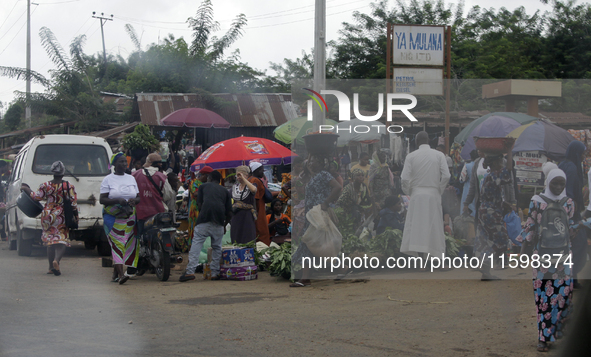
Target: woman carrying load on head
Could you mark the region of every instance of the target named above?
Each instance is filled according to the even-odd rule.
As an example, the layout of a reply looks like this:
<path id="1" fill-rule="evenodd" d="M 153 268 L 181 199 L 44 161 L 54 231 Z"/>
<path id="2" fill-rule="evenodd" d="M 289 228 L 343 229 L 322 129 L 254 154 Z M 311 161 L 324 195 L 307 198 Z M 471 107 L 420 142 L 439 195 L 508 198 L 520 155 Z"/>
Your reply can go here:
<path id="1" fill-rule="evenodd" d="M 104 229 L 111 247 L 114 269 L 112 281 L 123 285 L 131 275 L 124 272 L 124 264 L 130 268 L 130 273 L 137 268 L 139 254 L 139 241 L 135 235 L 136 225 L 136 205 L 140 202 L 139 191 L 135 178 L 125 172 L 127 165 L 126 156 L 120 152 L 113 155 L 111 159 L 111 164 L 114 168 L 114 172 L 103 179 L 100 189 L 100 203 L 104 205 L 103 212 L 103 221 Z"/>
<path id="2" fill-rule="evenodd" d="M 476 257 L 504 254 L 508 248 L 509 240 L 508 234 L 503 220 L 505 213 L 513 209 L 516 202 L 513 188 L 512 165 L 513 162 L 511 149 L 507 151 L 506 165 L 502 155 L 486 156 L 483 163 L 484 169 L 488 168 L 488 174 L 484 179 L 476 200 L 479 204 L 476 208 L 477 212 L 477 223 L 476 238 L 474 244 L 474 251 Z M 483 264 L 481 271 L 483 281 L 494 280 L 499 279 L 490 273 L 491 265 L 489 260 Z"/>
<path id="3" fill-rule="evenodd" d="M 335 202 L 341 194 L 342 187 L 328 171 L 329 167 L 329 159 L 326 155 L 318 154 L 312 154 L 308 163 L 308 168 L 311 174 L 311 177 L 305 188 L 305 208 L 304 217 L 315 206 L 320 205 L 322 210 L 327 211 L 330 204 Z M 313 254 L 308 248 L 305 243 L 300 243 L 297 249 L 292 256 L 292 265 L 301 265 L 304 258 L 314 258 Z M 310 267 L 302 267 L 301 271 L 296 272 L 295 276 L 299 279 L 289 287 L 303 287 L 311 285 L 310 277 L 311 273 Z M 309 221 L 306 219 L 302 236 L 309 225 Z"/>
<path id="4" fill-rule="evenodd" d="M 42 237 L 43 244 L 47 246 L 47 255 L 49 263 L 49 270 L 47 274 L 61 275 L 59 263 L 65 252 L 66 248 L 70 246 L 69 234 L 69 230 L 66 226 L 64 210 L 64 199 L 70 199 L 76 221 L 78 220 L 77 203 L 77 197 L 74 186 L 68 182 L 62 180 L 65 173 L 65 165 L 60 161 L 55 161 L 50 168 L 54 176 L 53 180 L 41 184 L 37 192 L 33 192 L 28 185 L 23 184 L 21 190 L 31 196 L 34 200 L 39 201 L 45 200 L 46 202 L 41 215 Z"/>
<path id="5" fill-rule="evenodd" d="M 538 261 L 547 266 L 543 255 L 553 252 L 543 250 L 541 240 L 545 239 L 542 232 L 546 230 L 550 231 L 553 237 L 562 230 L 566 239 L 562 253 L 564 255 L 572 254 L 570 239 L 573 235 L 573 217 L 575 210 L 574 202 L 567 197 L 565 187 L 567 180 L 565 173 L 559 169 L 552 169 L 547 176 L 546 188 L 542 194 L 533 196 L 530 203 L 528 217 L 523 233 L 517 239 L 523 242 L 522 247 L 522 252 L 533 245 L 533 253 L 532 258 L 536 256 L 541 257 Z M 539 266 L 533 268 L 533 283 L 535 302 L 537 309 L 538 339 L 538 351 L 543 352 L 548 351 L 549 346 L 546 342 L 553 342 L 558 338 L 562 338 L 562 329 L 565 318 L 570 314 L 571 306 L 573 285 L 571 264 L 563 259 L 550 262 L 549 267 Z M 563 219 L 569 220 L 560 224 L 554 224 L 557 220 L 552 220 L 551 228 L 547 223 L 548 217 L 544 218 L 544 212 L 557 204 L 564 209 Z M 547 212 L 557 218 L 561 217 L 554 212 Z M 555 227 L 557 232 L 551 231 Z"/>

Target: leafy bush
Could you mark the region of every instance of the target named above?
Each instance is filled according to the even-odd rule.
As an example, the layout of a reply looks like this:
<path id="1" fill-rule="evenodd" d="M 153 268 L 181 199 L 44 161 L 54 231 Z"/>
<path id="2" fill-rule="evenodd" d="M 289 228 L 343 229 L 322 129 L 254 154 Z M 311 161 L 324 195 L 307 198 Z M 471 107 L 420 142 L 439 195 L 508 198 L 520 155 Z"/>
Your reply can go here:
<path id="1" fill-rule="evenodd" d="M 124 149 L 129 150 L 141 149 L 146 150 L 155 150 L 159 148 L 160 144 L 156 137 L 152 135 L 148 126 L 143 124 L 137 125 L 132 133 L 126 135 L 123 139 L 123 145 Z"/>

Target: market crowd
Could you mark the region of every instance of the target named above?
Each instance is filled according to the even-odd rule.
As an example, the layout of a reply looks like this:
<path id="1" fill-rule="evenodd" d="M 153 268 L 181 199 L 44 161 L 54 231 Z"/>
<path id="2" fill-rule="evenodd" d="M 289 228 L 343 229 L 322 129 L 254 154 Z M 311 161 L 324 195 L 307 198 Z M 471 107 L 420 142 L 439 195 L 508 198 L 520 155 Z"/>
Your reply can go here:
<path id="1" fill-rule="evenodd" d="M 291 165 L 268 167 L 254 160 L 235 168 L 216 170 L 207 165 L 194 173 L 190 168 L 195 158 L 173 151 L 164 159 L 156 152 L 139 159 L 132 159 L 120 151 L 111 157 L 113 172 L 105 177 L 100 187 L 100 202 L 103 206 L 104 229 L 111 247 L 114 267 L 112 281 L 122 285 L 135 275 L 139 256 L 139 248 L 146 221 L 158 213 L 169 211 L 186 218 L 188 234 L 177 240 L 177 249 L 190 252 L 186 271 L 178 278 L 182 282 L 194 280 L 199 268 L 199 256 L 207 239 L 211 240 L 212 256 L 210 267 L 212 280 L 219 280 L 223 239 L 228 229 L 231 242 L 238 245 L 256 241 L 266 247 L 291 241 L 296 248 L 292 255 L 294 281 L 290 287 L 311 286 L 314 270 L 301 264 L 303 259 L 339 255 L 343 242 L 356 236 L 369 241 L 392 230 L 401 232 L 400 255 L 440 256 L 446 252 L 446 237 L 454 237 L 463 244 L 458 255 L 499 257 L 509 253 L 532 254 L 571 253 L 574 266 L 559 262 L 550 268 L 534 268 L 532 277 L 535 303 L 538 311 L 538 351 L 548 351 L 548 343 L 562 337 L 564 324 L 572 309 L 572 294 L 577 285 L 576 277 L 586 263 L 587 229 L 580 229 L 582 220 L 591 216 L 591 204 L 586 208 L 583 188 L 586 184 L 582 164 L 586 146 L 576 139 L 568 147 L 564 161 L 544 164 L 545 189 L 531 198 L 527 208 L 517 206 L 518 192 L 511 149 L 503 153 L 471 152 L 469 161 L 458 164 L 456 148 L 448 156 L 442 146 L 431 147 L 429 134 L 420 131 L 415 137 L 412 150 L 400 161 L 391 149 L 374 146 L 370 152 L 356 152 L 354 160 L 348 149 L 327 153 L 311 153 L 293 157 Z M 64 201 L 68 201 L 77 220 L 75 186 L 63 180 L 66 168 L 58 161 L 52 165 L 53 180 L 43 184 L 35 191 L 24 184 L 22 189 L 35 201 L 46 201 L 42 215 L 43 240 L 48 248 L 49 274 L 61 275 L 60 261 L 69 242 L 68 235 L 72 218 L 68 222 Z M 482 281 L 498 280 L 488 262 L 480 268 Z M 329 225 L 321 243 L 315 233 L 321 224 Z M 345 265 L 335 279 L 342 279 L 353 270 Z"/>

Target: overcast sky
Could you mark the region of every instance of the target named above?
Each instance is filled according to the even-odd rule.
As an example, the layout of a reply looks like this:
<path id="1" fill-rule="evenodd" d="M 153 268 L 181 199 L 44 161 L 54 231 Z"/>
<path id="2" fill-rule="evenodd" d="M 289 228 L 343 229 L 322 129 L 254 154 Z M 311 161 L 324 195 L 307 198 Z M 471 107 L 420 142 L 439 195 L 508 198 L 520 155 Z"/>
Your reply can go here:
<path id="1" fill-rule="evenodd" d="M 46 75 L 53 65 L 40 43 L 39 29 L 44 26 L 51 29 L 64 49 L 68 51 L 71 40 L 82 33 L 87 35 L 85 53 L 90 54 L 102 52 L 100 21 L 92 17 L 92 12 L 103 13 L 109 18 L 112 13 L 114 21 L 108 21 L 104 26 L 106 49 L 109 54 L 119 54 L 125 58 L 135 49 L 123 27 L 128 23 L 134 26 L 144 48 L 171 33 L 190 42 L 191 32 L 185 23 L 188 16 L 194 16 L 201 1 L 139 0 L 31 0 L 38 4 L 31 7 L 32 69 Z M 240 49 L 242 61 L 259 70 L 269 69 L 269 62 L 281 62 L 285 58 L 293 59 L 300 56 L 303 50 L 310 51 L 313 45 L 314 21 L 314 0 L 214 0 L 215 19 L 220 22 L 221 30 L 217 35 L 222 35 L 236 15 L 244 13 L 248 20 L 243 37 L 237 41 L 231 50 Z M 26 67 L 26 0 L 0 0 L 0 66 Z M 337 39 L 342 22 L 350 22 L 354 11 L 369 12 L 370 0 L 327 0 L 327 40 Z M 4 103 L 3 113 L 14 97 L 14 90 L 24 91 L 26 82 L 0 77 L 0 101 Z M 498 0 L 493 3 L 495 8 L 505 7 L 511 10 L 519 6 L 524 6 L 529 14 L 539 9 L 550 10 L 549 6 L 544 5 L 538 0 Z M 465 0 L 465 9 L 471 8 L 474 4 L 489 8 L 493 2 L 484 0 Z M 39 86 L 33 85 L 33 91 L 43 90 Z M 390 0 L 391 7 L 396 3 Z"/>

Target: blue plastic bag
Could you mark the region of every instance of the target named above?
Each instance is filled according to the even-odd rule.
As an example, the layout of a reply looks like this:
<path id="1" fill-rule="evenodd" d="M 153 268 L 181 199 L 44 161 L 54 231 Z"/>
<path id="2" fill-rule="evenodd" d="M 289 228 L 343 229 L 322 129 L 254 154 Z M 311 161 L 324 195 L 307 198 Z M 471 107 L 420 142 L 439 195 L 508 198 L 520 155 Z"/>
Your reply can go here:
<path id="1" fill-rule="evenodd" d="M 516 211 L 512 211 L 506 215 L 503 219 L 506 225 L 507 232 L 509 237 L 514 244 L 521 247 L 521 243 L 515 239 L 520 235 L 522 230 L 521 225 L 521 221 L 519 217 L 515 212 Z"/>

